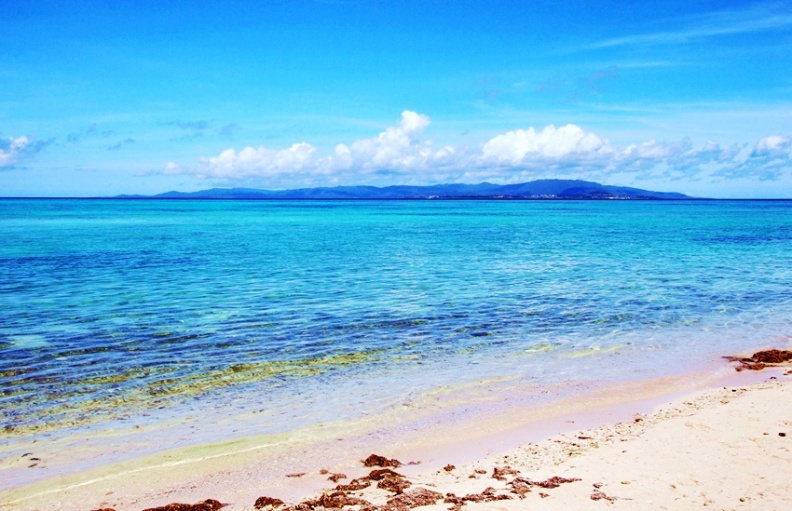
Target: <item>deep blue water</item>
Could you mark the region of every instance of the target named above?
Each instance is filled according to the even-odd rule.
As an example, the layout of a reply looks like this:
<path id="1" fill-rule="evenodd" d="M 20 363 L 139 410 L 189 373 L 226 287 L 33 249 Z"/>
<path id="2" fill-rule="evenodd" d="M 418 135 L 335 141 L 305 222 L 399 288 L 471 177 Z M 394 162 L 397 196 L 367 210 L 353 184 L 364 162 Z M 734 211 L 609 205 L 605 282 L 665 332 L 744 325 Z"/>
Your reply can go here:
<path id="1" fill-rule="evenodd" d="M 272 429 L 359 413 L 371 406 L 455 382 L 507 376 L 539 382 L 646 377 L 681 370 L 702 359 L 755 346 L 788 343 L 792 330 L 792 202 L 776 201 L 352 201 L 348 202 L 242 201 L 0 200 L 0 424 L 11 437 L 210 402 L 256 400 L 255 407 L 287 409 L 284 417 L 272 420 Z"/>

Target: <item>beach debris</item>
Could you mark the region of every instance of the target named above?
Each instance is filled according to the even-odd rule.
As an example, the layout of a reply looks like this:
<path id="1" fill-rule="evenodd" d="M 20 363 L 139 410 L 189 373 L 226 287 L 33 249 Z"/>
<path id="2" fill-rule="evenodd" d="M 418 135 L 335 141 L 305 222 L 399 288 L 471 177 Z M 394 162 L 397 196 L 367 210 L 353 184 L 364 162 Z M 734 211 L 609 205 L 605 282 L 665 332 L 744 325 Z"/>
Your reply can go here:
<path id="1" fill-rule="evenodd" d="M 511 492 L 517 495 L 520 499 L 524 499 L 526 494 L 531 492 L 531 485 L 524 481 L 518 478 L 506 484 L 511 487 Z"/>
<path id="2" fill-rule="evenodd" d="M 403 464 L 401 462 L 395 459 L 389 459 L 380 455 L 372 454 L 361 462 L 367 467 L 391 467 L 398 468 Z"/>
<path id="3" fill-rule="evenodd" d="M 496 493 L 496 489 L 489 487 L 478 494 L 469 494 L 464 497 L 465 501 L 478 502 L 490 502 L 504 500 L 510 500 L 513 498 L 509 495 Z"/>
<path id="4" fill-rule="evenodd" d="M 591 493 L 590 499 L 596 501 L 602 500 L 606 500 L 612 502 L 619 499 L 617 498 L 619 497 L 609 496 L 600 490 L 596 489 Z"/>
<path id="5" fill-rule="evenodd" d="M 352 480 L 347 484 L 337 485 L 335 490 L 344 491 L 358 491 L 367 488 L 371 486 L 371 481 L 367 476 L 362 478 L 357 478 Z"/>
<path id="6" fill-rule="evenodd" d="M 341 508 L 345 506 L 351 506 L 360 505 L 369 506 L 372 504 L 363 498 L 352 497 L 341 491 L 337 491 L 329 494 L 323 493 L 315 502 L 320 506 L 326 508 Z"/>
<path id="7" fill-rule="evenodd" d="M 445 497 L 443 502 L 447 504 L 452 504 L 452 506 L 446 509 L 450 511 L 460 511 L 464 504 L 465 503 L 462 497 L 457 497 L 454 493 L 446 493 Z"/>
<path id="8" fill-rule="evenodd" d="M 306 474 L 303 472 L 299 473 L 296 473 L 286 474 L 286 477 L 289 478 L 299 478 L 304 476 Z"/>
<path id="9" fill-rule="evenodd" d="M 276 498 L 265 496 L 261 496 L 256 500 L 254 505 L 255 509 L 273 509 L 284 505 L 284 502 L 281 500 Z"/>
<path id="10" fill-rule="evenodd" d="M 347 478 L 346 474 L 340 473 L 334 473 L 328 477 L 328 481 L 329 480 L 333 482 L 337 482 L 341 479 L 345 479 Z"/>
<path id="11" fill-rule="evenodd" d="M 412 486 L 411 482 L 399 475 L 392 475 L 388 474 L 379 481 L 377 488 L 392 492 L 398 495 L 403 493 L 408 488 Z"/>
<path id="12" fill-rule="evenodd" d="M 372 470 L 369 475 L 351 480 L 348 484 L 340 484 L 336 486 L 335 491 L 358 491 L 370 487 L 373 481 L 379 481 L 378 488 L 400 494 L 412 484 L 404 478 L 404 476 L 388 468 Z M 339 474 L 345 478 L 345 475 Z"/>
<path id="13" fill-rule="evenodd" d="M 456 469 L 455 465 L 449 464 L 444 467 L 443 468 L 444 471 L 449 472 L 450 472 Z"/>
<path id="14" fill-rule="evenodd" d="M 514 469 L 507 465 L 503 467 L 495 467 L 491 476 L 494 479 L 502 481 L 507 481 L 507 475 L 517 475 L 520 473 L 519 470 Z"/>
<path id="15" fill-rule="evenodd" d="M 423 488 L 418 488 L 397 496 L 387 501 L 387 507 L 402 508 L 413 508 L 422 506 L 433 505 L 439 500 L 444 499 L 444 497 L 441 493 L 431 490 Z"/>
<path id="16" fill-rule="evenodd" d="M 202 502 L 194 504 L 172 503 L 165 506 L 146 509 L 142 511 L 215 511 L 220 509 L 226 505 L 214 499 L 208 499 Z"/>
<path id="17" fill-rule="evenodd" d="M 390 469 L 377 469 L 370 472 L 367 478 L 371 480 L 378 481 L 388 476 L 399 477 L 404 477 L 404 476 Z"/>
<path id="18" fill-rule="evenodd" d="M 496 493 L 496 489 L 489 487 L 480 493 L 474 493 L 468 494 L 463 497 L 459 497 L 453 493 L 447 493 L 444 499 L 444 503 L 453 504 L 451 508 L 447 508 L 452 511 L 459 511 L 466 502 L 472 502 L 474 503 L 489 502 L 514 499 L 509 495 Z"/>
<path id="19" fill-rule="evenodd" d="M 751 358 L 756 362 L 775 364 L 781 363 L 792 360 L 792 351 L 785 350 L 771 349 L 772 350 L 761 351 L 754 354 Z"/>
<path id="20" fill-rule="evenodd" d="M 523 478 L 516 478 L 515 481 L 520 481 L 525 483 L 531 486 L 536 486 L 547 489 L 557 488 L 562 484 L 580 481 L 582 480 L 579 478 L 566 478 L 557 476 L 553 476 L 543 481 L 533 481 Z"/>
<path id="21" fill-rule="evenodd" d="M 595 501 L 602 500 L 612 501 L 618 500 L 618 497 L 609 496 L 604 493 L 601 489 L 604 483 L 598 482 L 592 485 L 594 489 L 590 498 Z M 622 484 L 629 484 L 629 482 L 622 481 L 621 485 Z M 672 484 L 671 487 L 676 489 L 676 486 Z"/>
<path id="22" fill-rule="evenodd" d="M 792 360 L 792 351 L 773 349 L 755 352 L 750 358 L 729 356 L 724 357 L 730 362 L 735 362 L 738 364 L 735 368 L 738 372 L 744 370 L 761 370 L 770 365 L 780 364 Z"/>
<path id="23" fill-rule="evenodd" d="M 351 497 L 342 491 L 336 491 L 329 493 L 323 493 L 319 498 L 304 500 L 293 506 L 285 508 L 286 511 L 311 511 L 317 508 L 334 509 L 340 509 L 346 506 L 361 506 L 361 509 L 374 509 L 374 506 L 367 500 L 355 497 Z"/>
<path id="24" fill-rule="evenodd" d="M 737 361 L 741 364 L 734 368 L 739 372 L 743 370 L 751 370 L 756 371 L 764 369 L 766 366 L 766 364 L 759 362 L 755 363 L 750 361 L 750 359 L 741 359 Z"/>

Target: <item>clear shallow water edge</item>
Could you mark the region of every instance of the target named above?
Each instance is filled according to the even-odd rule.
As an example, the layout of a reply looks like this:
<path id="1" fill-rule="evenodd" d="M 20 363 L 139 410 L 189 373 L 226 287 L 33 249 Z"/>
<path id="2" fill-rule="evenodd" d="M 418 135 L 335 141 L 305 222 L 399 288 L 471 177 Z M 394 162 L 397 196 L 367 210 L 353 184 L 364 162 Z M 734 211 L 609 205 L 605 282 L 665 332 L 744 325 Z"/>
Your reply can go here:
<path id="1" fill-rule="evenodd" d="M 17 442 L 168 423 L 176 428 L 157 440 L 190 444 L 253 434 L 274 434 L 319 423 L 372 416 L 437 393 L 438 389 L 469 385 L 468 397 L 475 402 L 479 380 L 496 381 L 501 388 L 524 384 L 557 389 L 680 373 L 717 355 L 789 341 L 792 313 L 792 203 L 779 201 L 598 201 L 594 202 L 414 201 L 102 201 L 0 199 L 0 426 L 0 441 L 12 455 Z"/>

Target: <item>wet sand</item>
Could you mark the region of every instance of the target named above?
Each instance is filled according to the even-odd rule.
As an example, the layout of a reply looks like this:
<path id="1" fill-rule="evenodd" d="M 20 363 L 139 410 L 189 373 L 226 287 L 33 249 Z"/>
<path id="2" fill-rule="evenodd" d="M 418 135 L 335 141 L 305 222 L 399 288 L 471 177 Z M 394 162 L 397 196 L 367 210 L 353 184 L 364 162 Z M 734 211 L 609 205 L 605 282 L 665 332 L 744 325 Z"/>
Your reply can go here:
<path id="1" fill-rule="evenodd" d="M 702 375 L 627 384 L 571 397 L 520 413 L 514 411 L 435 427 L 419 418 L 401 423 L 397 433 L 383 424 L 329 424 L 278 436 L 250 438 L 219 444 L 167 451 L 156 455 L 58 477 L 0 493 L 0 509 L 29 510 L 86 510 L 110 508 L 120 511 L 138 511 L 175 502 L 196 503 L 215 498 L 228 511 L 269 507 L 259 497 L 272 497 L 292 506 L 302 501 L 304 509 L 342 506 L 349 511 L 378 505 L 402 510 L 421 503 L 420 509 L 582 509 L 608 507 L 627 509 L 689 509 L 712 506 L 717 509 L 781 509 L 792 503 L 792 491 L 787 480 L 792 461 L 792 376 L 789 365 L 737 373 L 729 366 L 728 378 L 716 381 Z M 402 461 L 402 466 L 388 467 L 401 475 L 372 480 L 371 471 L 382 468 L 361 463 L 371 452 Z M 46 465 L 47 460 L 33 447 L 15 462 Z M 348 485 L 355 479 L 371 486 L 338 494 L 336 484 Z M 414 413 L 405 406 L 404 415 Z"/>

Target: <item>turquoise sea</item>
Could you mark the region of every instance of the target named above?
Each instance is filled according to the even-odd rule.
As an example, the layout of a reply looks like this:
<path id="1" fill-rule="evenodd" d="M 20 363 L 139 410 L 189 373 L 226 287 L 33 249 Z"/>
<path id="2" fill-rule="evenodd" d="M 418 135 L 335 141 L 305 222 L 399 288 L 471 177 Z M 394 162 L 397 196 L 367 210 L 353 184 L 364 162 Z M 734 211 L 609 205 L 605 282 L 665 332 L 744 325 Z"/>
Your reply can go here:
<path id="1" fill-rule="evenodd" d="M 19 441 L 56 439 L 75 432 L 139 426 L 173 417 L 193 417 L 194 434 L 183 442 L 207 442 L 228 434 L 216 418 L 258 414 L 256 420 L 238 420 L 233 435 L 272 433 L 323 422 L 359 418 L 420 397 L 442 387 L 497 380 L 507 387 L 513 383 L 590 385 L 680 373 L 716 363 L 719 356 L 771 345 L 788 345 L 792 334 L 792 201 L 274 201 L 0 200 L 0 441 L 8 454 Z"/>

